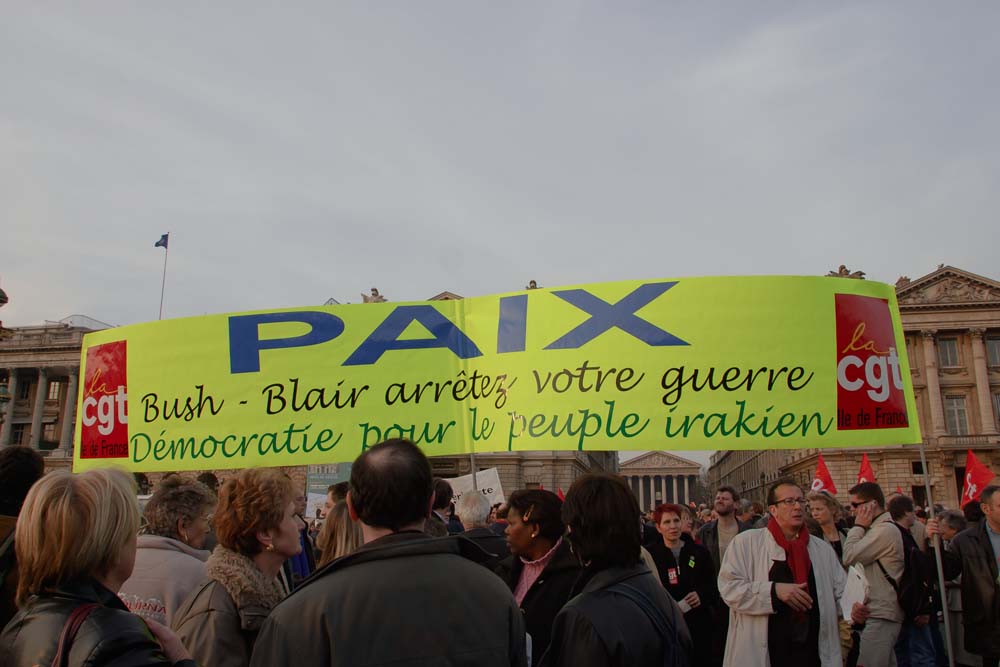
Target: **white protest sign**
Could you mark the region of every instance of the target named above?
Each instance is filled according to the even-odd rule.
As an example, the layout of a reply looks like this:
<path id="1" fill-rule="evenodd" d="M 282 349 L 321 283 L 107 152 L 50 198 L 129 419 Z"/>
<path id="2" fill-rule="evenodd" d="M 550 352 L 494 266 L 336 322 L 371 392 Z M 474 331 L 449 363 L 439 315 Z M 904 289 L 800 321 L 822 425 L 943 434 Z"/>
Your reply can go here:
<path id="1" fill-rule="evenodd" d="M 501 485 L 497 468 L 494 467 L 477 473 L 476 478 L 478 491 L 486 497 L 491 506 L 497 503 L 506 502 Z M 473 485 L 472 474 L 447 479 L 453 490 L 453 502 L 457 502 L 462 494 L 473 491 Z"/>

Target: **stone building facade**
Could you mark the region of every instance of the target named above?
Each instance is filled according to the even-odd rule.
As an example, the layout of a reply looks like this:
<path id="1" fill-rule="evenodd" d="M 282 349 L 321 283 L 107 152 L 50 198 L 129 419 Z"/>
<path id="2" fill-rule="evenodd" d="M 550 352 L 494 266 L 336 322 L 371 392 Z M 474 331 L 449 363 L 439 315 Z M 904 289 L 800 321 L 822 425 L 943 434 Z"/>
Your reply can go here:
<path id="1" fill-rule="evenodd" d="M 662 503 L 684 503 L 704 500 L 697 497 L 701 467 L 698 463 L 668 452 L 658 451 L 651 451 L 619 464 L 619 472 L 630 485 L 642 511 L 647 511 Z"/>
<path id="2" fill-rule="evenodd" d="M 942 264 L 937 270 L 917 280 L 902 278 L 897 282 L 897 293 L 921 430 L 927 455 L 927 471 L 923 467 L 918 446 L 900 444 L 866 451 L 878 481 L 888 491 L 901 490 L 922 505 L 927 502 L 924 480 L 928 474 L 934 501 L 955 508 L 962 490 L 967 450 L 972 450 L 978 459 L 994 471 L 1000 471 L 1000 282 Z M 819 449 L 718 452 L 712 458 L 708 476 L 712 485 L 729 484 L 753 499 L 762 501 L 768 484 L 778 477 L 792 476 L 807 488 L 814 476 Z M 842 500 L 847 500 L 847 490 L 855 483 L 863 452 L 859 449 L 826 449 L 821 451 Z"/>

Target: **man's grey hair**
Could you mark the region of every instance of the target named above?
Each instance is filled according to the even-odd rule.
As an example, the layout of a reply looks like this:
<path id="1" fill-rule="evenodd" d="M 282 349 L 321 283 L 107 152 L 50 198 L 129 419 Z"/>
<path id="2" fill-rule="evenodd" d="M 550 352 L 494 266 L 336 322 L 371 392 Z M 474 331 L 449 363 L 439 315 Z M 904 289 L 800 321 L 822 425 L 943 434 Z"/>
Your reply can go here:
<path id="1" fill-rule="evenodd" d="M 488 500 L 481 492 L 469 491 L 461 495 L 456 505 L 456 513 L 461 521 L 466 530 L 473 528 L 486 526 L 490 511 L 490 505 Z"/>
<path id="2" fill-rule="evenodd" d="M 967 521 L 963 513 L 952 510 L 943 512 L 939 516 L 939 521 L 955 531 L 960 532 L 967 528 Z"/>
<path id="3" fill-rule="evenodd" d="M 739 508 L 737 514 L 752 513 L 753 507 L 753 503 L 751 500 L 744 498 L 739 501 Z"/>

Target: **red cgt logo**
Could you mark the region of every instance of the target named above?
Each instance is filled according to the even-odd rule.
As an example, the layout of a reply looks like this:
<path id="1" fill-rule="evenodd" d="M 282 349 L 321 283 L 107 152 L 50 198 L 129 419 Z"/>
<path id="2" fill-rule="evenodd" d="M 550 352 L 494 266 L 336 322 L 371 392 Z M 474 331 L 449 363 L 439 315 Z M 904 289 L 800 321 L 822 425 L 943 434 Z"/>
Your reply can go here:
<path id="1" fill-rule="evenodd" d="M 128 458 L 128 448 L 126 340 L 88 348 L 87 353 L 81 419 L 82 421 L 80 458 Z"/>
<path id="2" fill-rule="evenodd" d="M 903 382 L 889 307 L 886 299 L 846 294 L 835 294 L 837 353 L 838 430 L 901 428 L 908 426 Z"/>

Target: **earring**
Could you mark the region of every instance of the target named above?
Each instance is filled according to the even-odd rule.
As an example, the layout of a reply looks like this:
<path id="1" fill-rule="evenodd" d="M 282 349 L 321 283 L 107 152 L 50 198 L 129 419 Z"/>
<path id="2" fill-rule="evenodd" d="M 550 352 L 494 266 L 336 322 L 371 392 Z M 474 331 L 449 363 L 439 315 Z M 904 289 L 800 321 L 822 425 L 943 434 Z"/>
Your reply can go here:
<path id="1" fill-rule="evenodd" d="M 182 531 L 181 530 L 181 535 L 182 539 L 184 542 L 188 542 L 189 540 L 188 536 L 187 536 L 186 532 Z"/>
<path id="2" fill-rule="evenodd" d="M 274 545 L 272 544 L 267 544 L 265 548 L 265 551 L 269 552 L 273 552 L 274 550 Z"/>
<path id="3" fill-rule="evenodd" d="M 533 533 L 531 536 L 532 539 L 535 539 L 537 537 L 537 533 Z"/>

